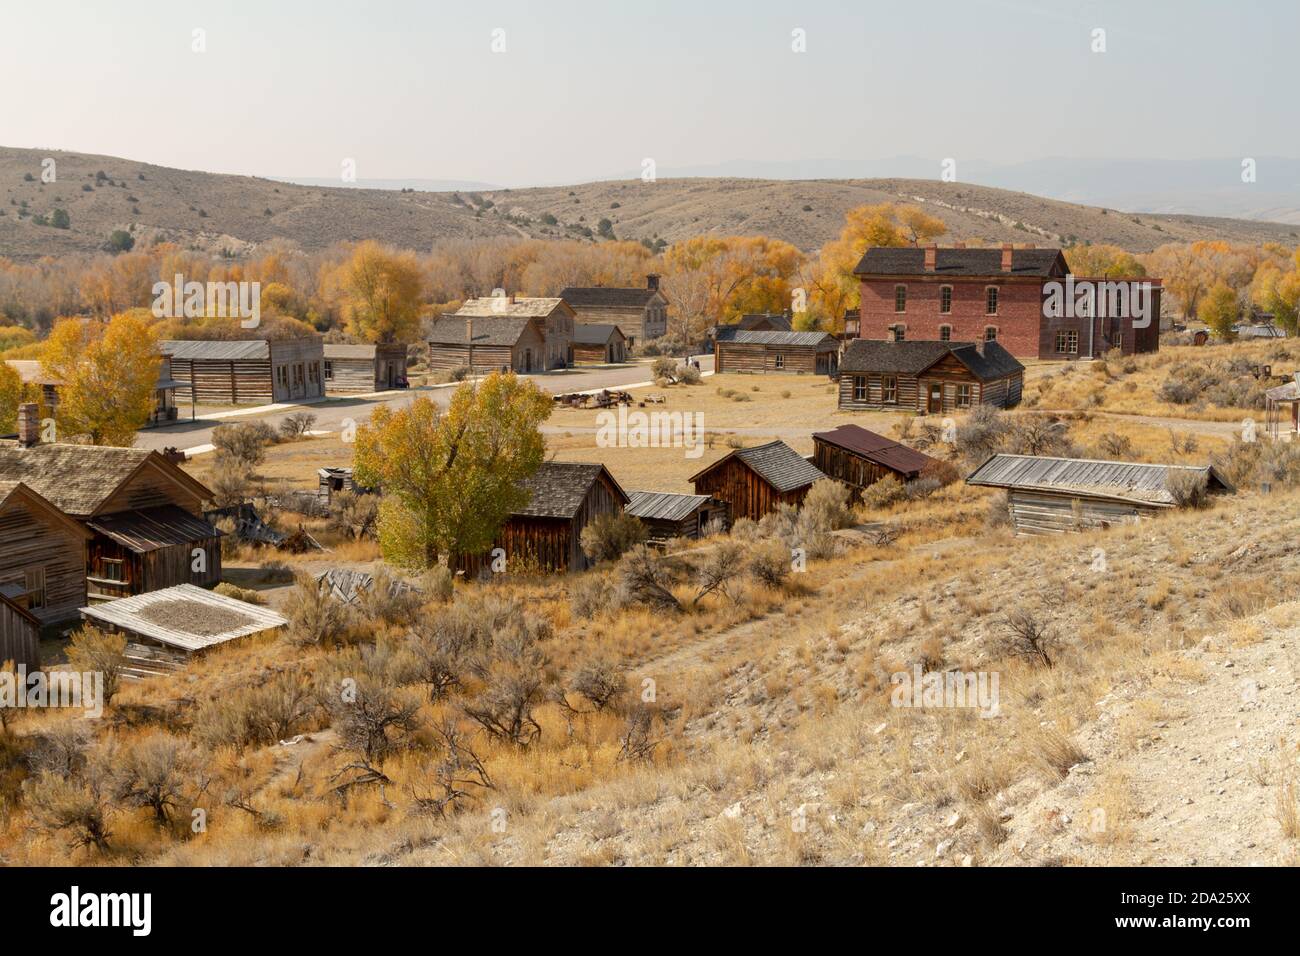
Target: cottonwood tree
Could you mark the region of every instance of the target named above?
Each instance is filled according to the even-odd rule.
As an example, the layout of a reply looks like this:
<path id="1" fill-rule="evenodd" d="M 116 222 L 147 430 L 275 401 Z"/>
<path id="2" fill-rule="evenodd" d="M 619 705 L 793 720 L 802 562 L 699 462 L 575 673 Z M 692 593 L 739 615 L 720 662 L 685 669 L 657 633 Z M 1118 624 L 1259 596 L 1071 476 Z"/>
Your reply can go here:
<path id="1" fill-rule="evenodd" d="M 326 297 L 336 304 L 350 334 L 367 342 L 391 343 L 412 341 L 417 335 L 424 284 L 423 272 L 419 261 L 412 252 L 399 250 L 368 240 L 358 244 L 348 259 L 322 276 L 322 286 Z"/>
<path id="2" fill-rule="evenodd" d="M 1199 306 L 1198 315 L 1216 336 L 1223 339 L 1229 338 L 1232 333 L 1232 327 L 1240 315 L 1240 301 L 1237 293 L 1224 282 L 1218 282 L 1207 293 Z"/>
<path id="3" fill-rule="evenodd" d="M 0 361 L 0 434 L 9 434 L 17 429 L 17 411 L 24 398 L 25 388 L 20 376 L 14 368 L 6 363 Z"/>
<path id="4" fill-rule="evenodd" d="M 380 406 L 356 433 L 355 479 L 363 485 L 383 488 L 378 535 L 385 558 L 397 566 L 423 570 L 435 566 L 444 555 L 452 567 L 459 556 L 487 552 L 508 515 L 527 503 L 528 493 L 520 484 L 542 464 L 545 445 L 539 426 L 549 417 L 553 401 L 535 385 L 512 374 L 494 373 L 478 384 L 466 383 L 457 388 L 446 411 L 429 398 L 419 397 L 403 410 Z"/>

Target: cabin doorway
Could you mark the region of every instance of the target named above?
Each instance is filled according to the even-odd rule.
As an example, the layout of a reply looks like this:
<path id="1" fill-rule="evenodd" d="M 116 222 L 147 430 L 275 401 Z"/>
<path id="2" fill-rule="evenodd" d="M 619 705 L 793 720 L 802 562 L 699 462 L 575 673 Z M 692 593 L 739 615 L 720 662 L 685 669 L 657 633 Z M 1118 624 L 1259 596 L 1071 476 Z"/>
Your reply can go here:
<path id="1" fill-rule="evenodd" d="M 532 364 L 532 352 L 530 348 L 525 348 L 524 353 L 523 371 L 530 374 L 533 370 Z"/>
<path id="2" fill-rule="evenodd" d="M 928 384 L 928 391 L 927 410 L 931 413 L 940 413 L 942 410 L 942 384 L 937 382 L 932 382 Z"/>

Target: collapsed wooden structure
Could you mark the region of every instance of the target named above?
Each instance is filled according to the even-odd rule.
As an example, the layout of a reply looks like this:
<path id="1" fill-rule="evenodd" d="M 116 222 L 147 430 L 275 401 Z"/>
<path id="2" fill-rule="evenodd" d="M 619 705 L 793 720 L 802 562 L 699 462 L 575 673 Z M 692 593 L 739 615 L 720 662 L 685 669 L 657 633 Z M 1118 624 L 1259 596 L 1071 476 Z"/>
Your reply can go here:
<path id="1" fill-rule="evenodd" d="M 82 617 L 89 623 L 136 637 L 147 643 L 156 643 L 190 655 L 237 639 L 282 628 L 288 625 L 288 620 L 276 612 L 188 584 L 173 587 L 81 608 Z"/>

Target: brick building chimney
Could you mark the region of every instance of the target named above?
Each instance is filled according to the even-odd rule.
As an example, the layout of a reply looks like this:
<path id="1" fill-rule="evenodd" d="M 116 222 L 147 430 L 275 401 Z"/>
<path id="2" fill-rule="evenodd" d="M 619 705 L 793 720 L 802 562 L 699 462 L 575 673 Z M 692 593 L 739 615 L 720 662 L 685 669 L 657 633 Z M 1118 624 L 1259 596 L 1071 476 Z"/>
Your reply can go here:
<path id="1" fill-rule="evenodd" d="M 40 422 L 38 405 L 34 403 L 23 403 L 18 406 L 18 441 L 21 447 L 32 447 L 40 442 Z"/>
<path id="2" fill-rule="evenodd" d="M 932 272 L 936 271 L 937 255 L 937 244 L 931 243 L 924 246 L 924 268 L 926 272 Z"/>
<path id="3" fill-rule="evenodd" d="M 1003 243 L 1001 246 L 1001 272 L 1008 273 L 1012 272 L 1013 246 L 1009 243 Z"/>
<path id="4" fill-rule="evenodd" d="M 647 289 L 651 291 L 657 291 L 659 288 L 660 275 L 656 274 L 647 274 L 646 278 L 647 284 Z"/>

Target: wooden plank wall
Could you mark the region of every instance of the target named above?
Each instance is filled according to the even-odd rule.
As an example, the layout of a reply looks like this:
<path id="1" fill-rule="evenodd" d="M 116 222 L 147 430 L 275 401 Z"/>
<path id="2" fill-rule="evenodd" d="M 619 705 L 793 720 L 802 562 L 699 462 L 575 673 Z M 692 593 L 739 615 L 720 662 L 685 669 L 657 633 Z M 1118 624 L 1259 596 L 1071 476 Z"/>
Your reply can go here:
<path id="1" fill-rule="evenodd" d="M 174 504 L 197 516 L 202 515 L 202 500 L 162 472 L 157 468 L 147 467 L 142 469 L 113 493 L 98 509 L 98 514 L 109 514 L 130 510 L 140 510 L 167 504 Z"/>
<path id="2" fill-rule="evenodd" d="M 330 364 L 332 375 L 326 381 L 327 391 L 349 393 L 369 393 L 375 391 L 377 377 L 376 360 L 367 358 L 333 358 L 325 360 Z"/>
<path id="3" fill-rule="evenodd" d="M 1143 517 L 1149 517 L 1162 509 L 1151 506 L 1066 495 L 1012 490 L 1008 492 L 1008 507 L 1017 535 L 1057 534 L 1133 522 Z"/>
<path id="4" fill-rule="evenodd" d="M 808 492 L 806 487 L 783 495 L 740 460 L 732 456 L 703 474 L 694 484 L 695 494 L 706 494 L 725 502 L 728 506 L 731 522 L 746 517 L 756 520 L 773 511 L 783 502 L 799 506 Z"/>
<path id="5" fill-rule="evenodd" d="M 0 602 L 0 664 L 10 660 L 16 665 L 26 665 L 29 673 L 40 667 L 39 648 L 39 631 L 30 621 L 4 602 Z"/>
<path id="6" fill-rule="evenodd" d="M 717 372 L 733 372 L 813 374 L 817 373 L 817 348 L 810 346 L 777 346 L 749 343 L 724 342 L 717 342 L 715 347 Z M 776 368 L 776 358 L 778 354 L 784 356 L 784 368 Z"/>
<path id="7" fill-rule="evenodd" d="M 175 380 L 195 385 L 194 399 L 200 404 L 271 403 L 273 396 L 271 365 L 267 359 L 255 359 L 235 361 L 223 360 L 193 360 L 172 358 L 172 373 Z"/>
<path id="8" fill-rule="evenodd" d="M 25 574 L 30 569 L 44 568 L 46 596 L 44 608 L 33 608 L 30 612 L 44 624 L 77 618 L 79 608 L 86 602 L 86 544 L 84 540 L 61 528 L 56 528 L 35 517 L 20 503 L 10 502 L 0 513 L 0 583 L 17 583 L 25 586 Z"/>
<path id="9" fill-rule="evenodd" d="M 837 479 L 859 491 L 887 476 L 892 475 L 902 481 L 908 481 L 906 477 L 884 466 L 836 446 L 814 439 L 813 464 L 829 477 Z"/>

